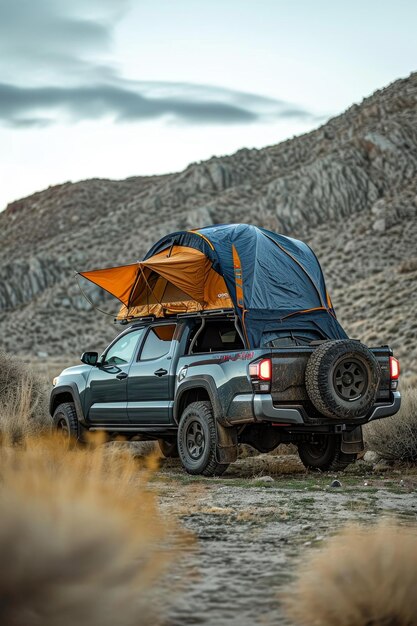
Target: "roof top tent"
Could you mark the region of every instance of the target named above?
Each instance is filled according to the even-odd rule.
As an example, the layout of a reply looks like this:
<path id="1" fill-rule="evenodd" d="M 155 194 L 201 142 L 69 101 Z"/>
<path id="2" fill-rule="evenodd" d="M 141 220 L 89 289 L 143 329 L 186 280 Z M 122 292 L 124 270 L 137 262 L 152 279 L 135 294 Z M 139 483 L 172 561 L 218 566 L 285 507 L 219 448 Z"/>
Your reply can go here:
<path id="1" fill-rule="evenodd" d="M 255 226 L 243 224 L 227 224 L 210 226 L 191 231 L 179 231 L 163 237 L 151 248 L 142 261 L 125 266 L 81 272 L 80 275 L 101 287 L 120 300 L 122 305 L 118 315 L 118 320 L 130 320 L 151 315 L 162 317 L 182 313 L 199 312 L 230 308 L 234 310 L 241 323 L 248 347 L 257 348 L 261 343 L 262 335 L 270 331 L 314 330 L 325 339 L 347 338 L 346 334 L 337 320 L 318 260 L 313 251 L 303 242 Z"/>

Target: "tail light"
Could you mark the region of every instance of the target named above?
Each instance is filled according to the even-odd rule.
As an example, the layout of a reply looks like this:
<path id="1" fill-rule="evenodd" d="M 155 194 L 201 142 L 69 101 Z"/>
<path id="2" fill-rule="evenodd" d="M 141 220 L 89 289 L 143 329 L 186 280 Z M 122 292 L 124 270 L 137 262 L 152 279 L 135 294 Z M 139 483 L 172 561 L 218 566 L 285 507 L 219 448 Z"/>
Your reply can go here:
<path id="1" fill-rule="evenodd" d="M 272 375 L 272 366 L 271 359 L 267 358 L 253 362 L 249 366 L 249 373 L 253 387 L 255 392 L 269 392 L 271 383 Z"/>
<path id="2" fill-rule="evenodd" d="M 390 356 L 389 360 L 390 368 L 391 390 L 396 390 L 398 386 L 398 381 L 400 373 L 400 365 L 399 360 L 392 356 Z"/>

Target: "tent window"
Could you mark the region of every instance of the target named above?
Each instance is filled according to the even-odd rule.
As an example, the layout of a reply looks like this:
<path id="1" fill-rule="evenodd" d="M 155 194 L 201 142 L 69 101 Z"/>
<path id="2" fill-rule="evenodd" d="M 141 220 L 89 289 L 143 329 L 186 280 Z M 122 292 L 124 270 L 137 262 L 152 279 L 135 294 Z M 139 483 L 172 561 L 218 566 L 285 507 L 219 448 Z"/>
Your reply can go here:
<path id="1" fill-rule="evenodd" d="M 169 353 L 176 326 L 174 324 L 170 325 L 164 325 L 151 327 L 144 343 L 140 358 L 141 361 L 145 360 L 158 359 Z"/>
<path id="2" fill-rule="evenodd" d="M 288 330 L 264 332 L 262 336 L 261 347 L 274 348 L 282 348 L 298 346 L 304 346 L 308 345 L 313 341 L 322 340 L 323 338 L 320 333 L 309 329 L 300 329 L 295 331 Z"/>
<path id="3" fill-rule="evenodd" d="M 206 326 L 198 337 L 193 347 L 193 354 L 197 353 L 220 352 L 239 350 L 243 350 L 244 346 L 233 322 L 225 321 L 217 321 L 215 322 L 207 322 Z M 198 326 L 195 331 L 197 333 Z"/>

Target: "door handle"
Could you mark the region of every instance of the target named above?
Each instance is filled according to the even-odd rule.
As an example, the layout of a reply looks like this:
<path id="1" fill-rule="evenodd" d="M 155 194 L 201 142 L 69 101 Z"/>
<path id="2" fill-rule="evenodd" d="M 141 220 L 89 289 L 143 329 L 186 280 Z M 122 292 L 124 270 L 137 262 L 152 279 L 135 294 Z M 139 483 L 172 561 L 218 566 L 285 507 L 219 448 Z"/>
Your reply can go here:
<path id="1" fill-rule="evenodd" d="M 116 378 L 120 380 L 126 379 L 128 376 L 129 375 L 125 372 L 120 372 L 120 373 L 116 375 Z"/>
<path id="2" fill-rule="evenodd" d="M 154 374 L 159 377 L 166 375 L 168 373 L 166 369 L 161 368 L 161 369 L 155 371 Z"/>

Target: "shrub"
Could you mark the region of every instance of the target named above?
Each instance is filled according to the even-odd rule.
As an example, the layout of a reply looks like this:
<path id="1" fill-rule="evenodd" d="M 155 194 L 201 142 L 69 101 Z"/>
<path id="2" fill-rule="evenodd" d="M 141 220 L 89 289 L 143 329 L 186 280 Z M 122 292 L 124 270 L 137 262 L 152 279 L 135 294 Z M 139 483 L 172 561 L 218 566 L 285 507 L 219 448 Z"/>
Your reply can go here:
<path id="1" fill-rule="evenodd" d="M 0 351 L 0 433 L 13 441 L 21 439 L 25 435 L 33 435 L 47 428 L 50 424 L 50 418 L 48 414 L 47 399 L 47 383 L 22 361 L 11 355 Z"/>
<path id="2" fill-rule="evenodd" d="M 28 439 L 21 445 L 0 447 L 0 510 L 0 549 L 3 565 L 0 571 L 0 623 L 16 626 L 111 626 L 137 626 L 156 623 L 161 600 L 156 584 L 170 560 L 167 537 L 168 530 L 158 514 L 154 495 L 146 490 L 145 478 L 131 455 L 99 446 L 95 449 L 65 448 L 63 441 L 55 434 L 45 439 Z"/>
<path id="3" fill-rule="evenodd" d="M 417 568 L 417 531 L 411 528 L 381 524 L 368 532 L 357 527 L 348 528 L 330 540 L 324 548 L 309 558 L 306 566 L 302 569 L 285 600 L 286 610 L 291 620 L 301 626 L 415 626 L 417 622 L 416 572 Z"/>
<path id="4" fill-rule="evenodd" d="M 405 387 L 402 391 L 402 402 L 400 411 L 396 415 L 369 423 L 364 429 L 364 437 L 370 449 L 378 453 L 382 458 L 390 460 L 411 461 L 417 461 L 417 388 L 413 387 Z"/>
<path id="5" fill-rule="evenodd" d="M 412 257 L 402 262 L 398 267 L 398 272 L 401 274 L 412 272 L 417 270 L 417 257 Z"/>

